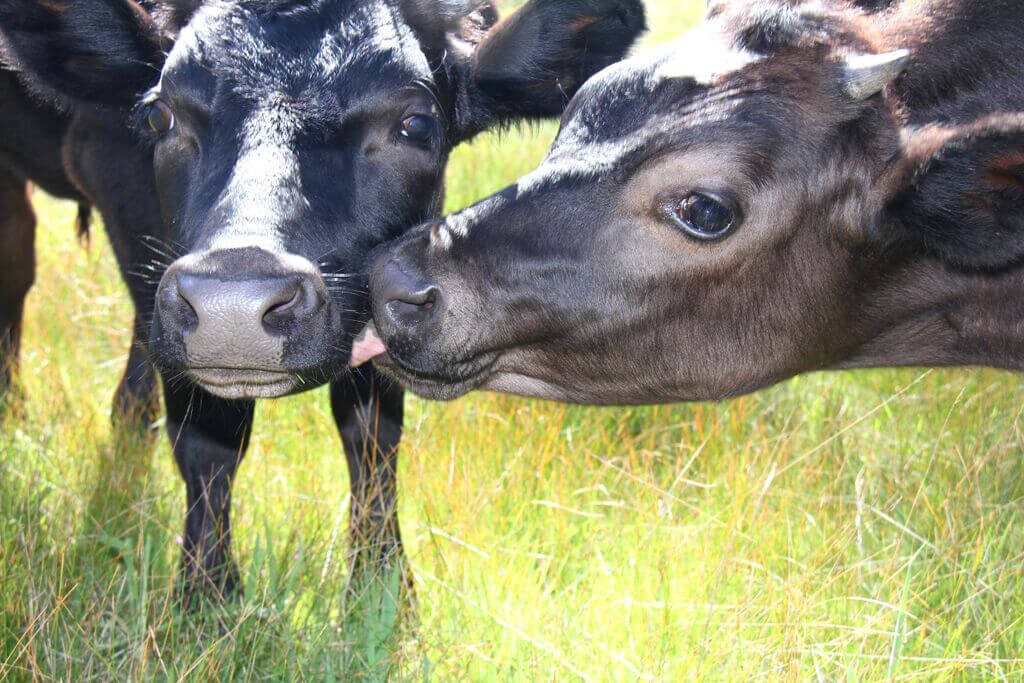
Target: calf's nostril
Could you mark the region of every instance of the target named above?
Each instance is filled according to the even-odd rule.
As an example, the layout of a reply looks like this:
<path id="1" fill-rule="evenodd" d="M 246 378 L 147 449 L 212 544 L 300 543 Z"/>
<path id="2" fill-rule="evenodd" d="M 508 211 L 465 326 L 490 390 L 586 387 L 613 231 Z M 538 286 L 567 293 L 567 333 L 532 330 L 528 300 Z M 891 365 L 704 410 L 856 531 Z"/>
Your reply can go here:
<path id="1" fill-rule="evenodd" d="M 267 298 L 261 318 L 263 325 L 276 331 L 303 316 L 307 307 L 305 304 L 308 297 L 302 282 L 298 278 L 278 284 L 278 288 Z"/>
<path id="2" fill-rule="evenodd" d="M 200 316 L 195 303 L 196 296 L 192 286 L 192 278 L 186 275 L 177 274 L 167 288 L 167 294 L 161 298 L 161 302 L 165 303 L 164 312 L 177 318 L 184 332 L 193 332 L 199 324 Z"/>
<path id="3" fill-rule="evenodd" d="M 438 303 L 439 293 L 436 287 L 431 287 L 422 291 L 413 293 L 406 293 L 400 298 L 392 299 L 385 304 L 389 316 L 396 322 L 405 327 L 415 327 L 423 324 L 433 317 Z"/>
<path id="4" fill-rule="evenodd" d="M 290 300 L 280 303 L 271 305 L 264 315 L 264 319 L 271 318 L 279 318 L 291 312 L 296 308 L 299 296 L 297 291 Z"/>
<path id="5" fill-rule="evenodd" d="M 419 307 L 429 310 L 435 305 L 437 298 L 437 289 L 434 287 L 421 287 L 420 290 L 404 292 L 393 300 L 410 306 Z"/>
<path id="6" fill-rule="evenodd" d="M 438 289 L 430 284 L 412 276 L 392 259 L 378 273 L 376 279 L 377 297 L 388 304 L 397 303 L 420 307 L 424 306 L 431 308 L 436 304 L 438 296 Z"/>

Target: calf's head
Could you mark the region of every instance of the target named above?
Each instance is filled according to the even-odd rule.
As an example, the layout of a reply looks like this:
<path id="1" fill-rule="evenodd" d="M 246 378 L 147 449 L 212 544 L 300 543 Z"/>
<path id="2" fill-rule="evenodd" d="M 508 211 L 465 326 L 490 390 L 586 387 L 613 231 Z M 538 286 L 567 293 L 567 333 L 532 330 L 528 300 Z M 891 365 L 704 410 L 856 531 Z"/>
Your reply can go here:
<path id="1" fill-rule="evenodd" d="M 20 67 L 46 88 L 67 98 L 135 109 L 139 133 L 152 152 L 155 183 L 165 234 L 151 237 L 160 256 L 153 263 L 154 304 L 149 349 L 160 365 L 183 372 L 213 394 L 228 398 L 274 397 L 332 379 L 347 369 L 352 335 L 366 317 L 365 264 L 371 249 L 408 226 L 440 213 L 443 170 L 451 147 L 486 128 L 518 119 L 557 115 L 586 77 L 621 57 L 644 26 L 639 0 L 533 0 L 500 24 L 490 3 L 447 0 L 215 0 L 193 4 L 118 0 L 16 0 L 0 6 L 0 28 Z"/>
<path id="2" fill-rule="evenodd" d="M 475 388 L 591 403 L 625 403 L 724 398 L 753 390 L 803 371 L 839 366 L 959 363 L 954 311 L 958 280 L 1015 266 L 1024 256 L 1024 116 L 992 116 L 959 126 L 939 123 L 911 129 L 902 120 L 899 74 L 915 67 L 913 54 L 885 41 L 870 16 L 835 4 L 762 2 L 711 7 L 708 22 L 672 45 L 607 68 L 585 85 L 569 105 L 550 154 L 538 169 L 513 186 L 462 212 L 408 232 L 380 257 L 370 278 L 376 327 L 389 352 L 376 362 L 421 395 L 448 400 Z"/>

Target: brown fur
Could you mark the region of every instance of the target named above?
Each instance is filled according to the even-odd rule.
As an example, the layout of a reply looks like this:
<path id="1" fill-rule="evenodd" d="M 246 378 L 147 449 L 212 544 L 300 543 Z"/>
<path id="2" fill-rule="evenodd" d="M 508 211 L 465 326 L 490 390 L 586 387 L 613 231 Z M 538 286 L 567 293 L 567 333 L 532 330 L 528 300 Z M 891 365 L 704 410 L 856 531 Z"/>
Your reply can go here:
<path id="1" fill-rule="evenodd" d="M 35 272 L 34 238 L 36 221 L 29 197 L 27 183 L 0 169 L 0 397 L 4 393 L 11 381 L 19 350 L 25 297 L 34 282 Z"/>
<path id="2" fill-rule="evenodd" d="M 705 31 L 755 58 L 712 83 L 660 83 L 650 63 L 637 59 L 635 83 L 621 72 L 603 84 L 628 94 L 572 103 L 563 130 L 573 130 L 574 116 L 605 143 L 618 144 L 622 119 L 644 121 L 629 137 L 650 135 L 651 142 L 609 174 L 565 178 L 532 191 L 504 192 L 469 212 L 450 248 L 423 252 L 422 233 L 412 233 L 384 257 L 424 288 L 432 286 L 440 310 L 415 327 L 388 318 L 385 302 L 374 301 L 378 324 L 392 358 L 382 363 L 424 396 L 451 398 L 476 387 L 588 403 L 639 403 L 716 399 L 743 394 L 803 372 L 834 368 L 921 365 L 981 365 L 1024 371 L 1024 47 L 1018 39 L 1024 8 L 1018 1 L 924 0 L 870 15 L 841 2 L 804 2 L 716 3 Z M 739 209 L 739 228 L 715 242 L 693 239 L 666 209 L 695 191 L 725 197 Z M 852 53 L 910 50 L 908 71 L 873 96 L 856 100 L 842 87 L 846 57 Z M 587 140 L 575 152 L 585 157 Z"/>

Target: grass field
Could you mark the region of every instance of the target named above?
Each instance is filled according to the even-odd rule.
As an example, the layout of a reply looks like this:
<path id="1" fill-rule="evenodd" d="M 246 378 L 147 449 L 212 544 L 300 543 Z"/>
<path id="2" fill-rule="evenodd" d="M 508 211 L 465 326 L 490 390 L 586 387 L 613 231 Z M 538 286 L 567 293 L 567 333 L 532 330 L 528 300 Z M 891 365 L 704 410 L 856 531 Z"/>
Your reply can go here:
<path id="1" fill-rule="evenodd" d="M 126 444 L 108 425 L 109 401 L 123 364 L 131 315 L 110 254 L 100 235 L 87 250 L 73 240 L 73 207 L 36 196 L 40 217 L 40 276 L 29 302 L 20 394 L 0 427 L 0 679 L 263 679 L 560 680 L 1021 680 L 1024 676 L 1024 480 L 1021 462 L 1024 391 L 1015 375 L 990 371 L 882 371 L 808 376 L 730 403 L 627 409 L 585 409 L 483 394 L 443 406 L 411 398 L 400 475 L 400 516 L 416 581 L 416 615 L 395 649 L 391 644 L 392 614 L 343 610 L 348 479 L 324 391 L 260 405 L 254 439 L 235 490 L 235 541 L 246 593 L 241 602 L 191 618 L 177 614 L 170 599 L 185 497 L 167 445 Z M 480 140 L 456 153 L 450 173 L 450 206 L 455 209 L 513 180 L 542 156 L 554 129 L 544 126 Z M 703 1 L 654 0 L 650 43 L 671 37 L 699 15 Z"/>

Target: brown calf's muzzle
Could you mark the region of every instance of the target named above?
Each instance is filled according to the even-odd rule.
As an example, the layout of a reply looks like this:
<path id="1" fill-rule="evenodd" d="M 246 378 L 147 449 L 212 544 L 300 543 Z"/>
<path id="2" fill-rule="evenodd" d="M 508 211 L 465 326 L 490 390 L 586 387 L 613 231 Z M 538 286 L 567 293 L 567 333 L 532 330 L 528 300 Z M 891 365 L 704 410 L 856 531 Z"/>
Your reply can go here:
<path id="1" fill-rule="evenodd" d="M 396 248 L 387 250 L 374 264 L 369 277 L 370 289 L 373 293 L 373 314 L 378 333 L 389 342 L 389 351 L 411 356 L 423 352 L 431 339 L 438 333 L 446 313 L 447 298 L 437 279 L 428 275 L 426 265 L 428 241 L 418 234 L 412 239 L 406 239 Z"/>
<path id="2" fill-rule="evenodd" d="M 447 270 L 438 271 L 436 259 L 441 258 L 431 246 L 428 226 L 413 230 L 388 247 L 375 262 L 369 274 L 373 323 L 354 343 L 352 353 L 353 364 L 357 365 L 373 359 L 375 366 L 421 396 L 441 400 L 453 399 L 480 386 L 498 356 L 491 352 L 477 353 L 473 332 L 478 326 L 470 323 L 467 314 L 476 310 L 476 302 L 457 281 L 447 277 Z"/>
<path id="3" fill-rule="evenodd" d="M 381 303 L 378 324 L 390 333 L 413 337 L 429 334 L 431 328 L 436 327 L 442 316 L 444 300 L 440 287 L 419 274 L 414 275 L 407 272 L 414 269 L 391 258 L 386 258 L 375 267 L 371 281 Z"/>

